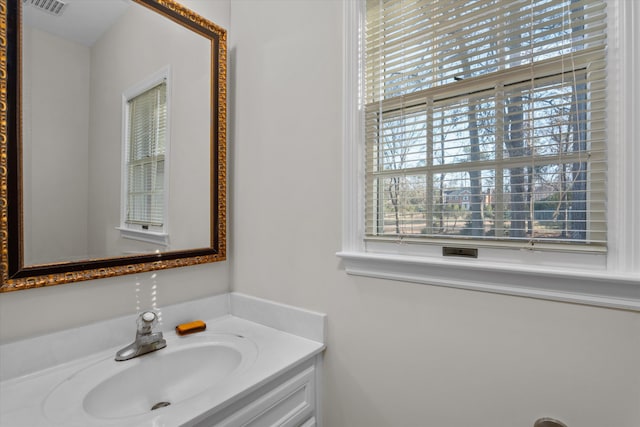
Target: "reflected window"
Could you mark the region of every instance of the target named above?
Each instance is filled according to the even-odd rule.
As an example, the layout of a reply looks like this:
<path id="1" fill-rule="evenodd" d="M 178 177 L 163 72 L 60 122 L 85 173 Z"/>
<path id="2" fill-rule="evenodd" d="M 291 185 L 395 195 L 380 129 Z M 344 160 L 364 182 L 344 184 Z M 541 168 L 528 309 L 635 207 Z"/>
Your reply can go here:
<path id="1" fill-rule="evenodd" d="M 145 83 L 124 93 L 124 115 L 125 125 L 123 151 L 123 188 L 121 230 L 131 233 L 124 233 L 123 237 L 162 243 L 167 241 L 167 182 L 168 122 L 168 74 L 160 73 L 155 79 L 151 78 Z"/>

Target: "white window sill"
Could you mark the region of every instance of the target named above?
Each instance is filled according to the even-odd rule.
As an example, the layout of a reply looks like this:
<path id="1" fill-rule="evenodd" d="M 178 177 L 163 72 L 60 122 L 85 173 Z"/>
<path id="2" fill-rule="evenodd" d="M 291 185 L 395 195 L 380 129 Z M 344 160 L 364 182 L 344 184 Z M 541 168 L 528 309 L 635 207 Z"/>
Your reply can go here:
<path id="1" fill-rule="evenodd" d="M 614 275 L 604 272 L 548 267 L 517 265 L 508 265 L 471 259 L 456 259 L 343 251 L 336 254 L 342 259 L 347 274 L 471 290 L 575 303 L 636 311 L 640 311 L 640 276 Z"/>
<path id="2" fill-rule="evenodd" d="M 158 244 L 167 247 L 169 244 L 169 235 L 165 233 L 137 230 L 121 227 L 116 227 L 116 229 L 120 231 L 121 237 L 127 239 L 140 241 L 148 243 Z"/>

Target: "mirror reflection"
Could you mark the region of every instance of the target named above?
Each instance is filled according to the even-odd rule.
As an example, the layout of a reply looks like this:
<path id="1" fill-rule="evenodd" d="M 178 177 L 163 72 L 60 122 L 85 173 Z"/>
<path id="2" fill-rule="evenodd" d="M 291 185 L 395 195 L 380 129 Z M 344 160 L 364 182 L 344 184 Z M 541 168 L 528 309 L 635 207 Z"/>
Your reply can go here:
<path id="1" fill-rule="evenodd" d="M 22 101 L 24 260 L 25 266 L 137 255 L 209 247 L 211 243 L 211 83 L 211 41 L 197 33 L 129 0 L 80 0 L 41 2 L 23 2 L 22 41 Z"/>
<path id="2" fill-rule="evenodd" d="M 64 0 L 0 0 L 0 71 L 0 217 L 0 292 L 5 292 L 221 261 L 226 259 L 226 30 L 173 0 Z"/>

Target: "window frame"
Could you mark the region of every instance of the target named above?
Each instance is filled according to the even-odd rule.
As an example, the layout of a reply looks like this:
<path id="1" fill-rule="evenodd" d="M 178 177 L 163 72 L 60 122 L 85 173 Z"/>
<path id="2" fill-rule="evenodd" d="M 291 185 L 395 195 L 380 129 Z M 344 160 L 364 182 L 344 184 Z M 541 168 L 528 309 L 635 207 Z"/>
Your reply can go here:
<path id="1" fill-rule="evenodd" d="M 640 70 L 638 46 L 632 43 L 640 34 L 633 24 L 640 22 L 640 5 L 622 0 L 607 0 L 609 45 L 607 49 L 609 105 L 607 122 L 609 171 L 607 187 L 608 253 L 555 252 L 541 244 L 534 250 L 523 250 L 520 246 L 486 247 L 463 241 L 453 247 L 481 247 L 477 258 L 443 257 L 443 242 L 421 243 L 407 239 L 366 239 L 364 225 L 364 115 L 362 101 L 362 49 L 365 11 L 365 0 L 344 2 L 344 16 L 343 149 L 343 235 L 342 250 L 338 253 L 347 274 L 433 285 L 640 311 L 640 261 L 640 230 L 633 212 L 640 212 L 640 169 L 633 166 L 640 164 L 640 141 L 634 145 L 634 136 L 640 134 L 639 106 L 633 101 L 640 99 L 640 86 L 633 77 Z"/>
<path id="2" fill-rule="evenodd" d="M 122 139 L 121 192 L 120 224 L 117 228 L 122 238 L 140 241 L 168 247 L 169 243 L 169 207 L 170 159 L 171 83 L 171 67 L 167 65 L 140 82 L 125 90 L 122 94 Z M 166 83 L 166 118 L 165 141 L 163 193 L 163 225 L 147 229 L 137 224 L 133 224 L 127 221 L 128 197 L 128 174 L 128 161 L 130 145 L 130 105 L 129 101 L 162 83 Z"/>

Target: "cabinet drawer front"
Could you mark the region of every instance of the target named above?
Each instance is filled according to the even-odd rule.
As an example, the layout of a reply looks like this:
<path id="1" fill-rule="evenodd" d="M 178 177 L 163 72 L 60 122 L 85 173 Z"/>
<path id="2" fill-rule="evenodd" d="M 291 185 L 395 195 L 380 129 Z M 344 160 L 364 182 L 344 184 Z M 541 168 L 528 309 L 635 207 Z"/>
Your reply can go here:
<path id="1" fill-rule="evenodd" d="M 263 427 L 267 426 L 280 427 L 294 427 L 298 426 L 311 415 L 315 409 L 315 368 L 312 366 L 250 403 L 242 409 L 216 425 L 222 427 L 234 427 L 238 426 L 249 427 Z"/>

